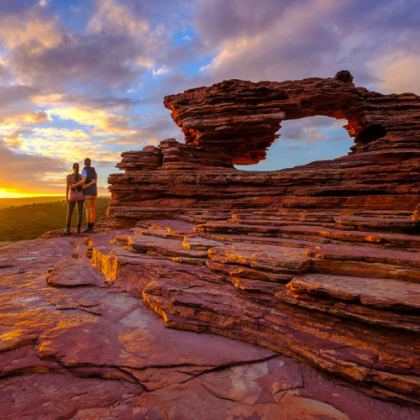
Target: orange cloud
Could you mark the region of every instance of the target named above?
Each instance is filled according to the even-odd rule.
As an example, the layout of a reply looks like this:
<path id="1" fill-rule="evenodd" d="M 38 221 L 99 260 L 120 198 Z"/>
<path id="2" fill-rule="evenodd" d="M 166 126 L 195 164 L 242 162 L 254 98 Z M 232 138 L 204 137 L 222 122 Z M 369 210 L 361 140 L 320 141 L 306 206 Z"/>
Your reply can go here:
<path id="1" fill-rule="evenodd" d="M 149 27 L 147 20 L 141 18 L 132 13 L 128 7 L 113 0 L 101 0 L 97 5 L 97 10 L 95 14 L 89 22 L 88 29 L 93 32 L 109 31 L 127 33 L 134 36 L 139 36 L 147 31 Z"/>
<path id="2" fill-rule="evenodd" d="M 31 50 L 32 53 L 38 53 L 44 50 L 53 48 L 60 44 L 63 40 L 64 35 L 58 24 L 57 20 L 40 15 L 33 11 L 28 11 L 24 16 L 14 15 L 7 15 L 0 18 L 0 40 L 6 48 L 11 49 L 23 46 Z"/>
<path id="3" fill-rule="evenodd" d="M 412 92 L 420 95 L 420 80 L 419 76 L 420 62 L 420 54 L 416 54 L 412 53 L 395 51 L 387 54 L 383 56 L 369 65 L 370 69 L 379 79 L 379 86 L 381 90 L 386 93 L 397 93 Z"/>

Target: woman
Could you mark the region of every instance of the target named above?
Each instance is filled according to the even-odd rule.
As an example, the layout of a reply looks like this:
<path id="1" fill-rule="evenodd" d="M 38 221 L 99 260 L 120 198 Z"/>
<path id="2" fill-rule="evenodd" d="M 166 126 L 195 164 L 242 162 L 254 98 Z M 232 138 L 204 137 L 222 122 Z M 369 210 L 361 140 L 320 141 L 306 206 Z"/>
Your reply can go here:
<path id="1" fill-rule="evenodd" d="M 73 173 L 66 176 L 66 200 L 68 204 L 67 221 L 67 227 L 65 233 L 67 236 L 71 233 L 70 229 L 73 212 L 77 203 L 78 220 L 77 227 L 77 233 L 80 234 L 83 213 L 84 195 L 82 186 L 77 185 L 81 180 L 81 176 L 79 173 L 79 164 L 74 162 L 73 167 Z"/>

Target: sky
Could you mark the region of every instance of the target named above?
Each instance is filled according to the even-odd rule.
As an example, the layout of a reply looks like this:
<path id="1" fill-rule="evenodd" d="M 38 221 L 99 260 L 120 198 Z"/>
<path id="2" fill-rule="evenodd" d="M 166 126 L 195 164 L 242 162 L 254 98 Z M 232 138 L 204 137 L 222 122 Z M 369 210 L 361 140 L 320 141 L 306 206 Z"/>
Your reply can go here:
<path id="1" fill-rule="evenodd" d="M 118 172 L 115 166 L 124 150 L 140 150 L 147 144 L 157 145 L 161 139 L 174 137 L 182 142 L 183 136 L 162 104 L 164 95 L 179 93 L 186 89 L 211 84 L 231 78 L 250 80 L 295 80 L 307 77 L 331 77 L 340 69 L 350 70 L 357 85 L 385 93 L 420 92 L 420 2 L 416 0 L 88 0 L 0 0 L 0 197 L 63 194 L 65 174 L 71 172 L 72 163 L 90 157 L 99 174 L 100 191 L 105 194 L 107 174 Z M 299 120 L 282 122 L 279 139 L 269 150 L 267 159 L 256 166 L 241 169 L 274 170 L 318 160 L 330 159 L 346 154 L 353 141 L 342 126 L 347 122 L 325 117 L 313 117 Z"/>

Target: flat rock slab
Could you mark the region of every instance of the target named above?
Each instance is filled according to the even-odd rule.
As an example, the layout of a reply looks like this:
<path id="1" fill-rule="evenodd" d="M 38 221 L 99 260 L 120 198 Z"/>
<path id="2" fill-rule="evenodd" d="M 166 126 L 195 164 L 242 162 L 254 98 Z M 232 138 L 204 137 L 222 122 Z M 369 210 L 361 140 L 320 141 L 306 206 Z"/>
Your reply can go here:
<path id="1" fill-rule="evenodd" d="M 189 250 L 207 251 L 209 249 L 214 247 L 223 245 L 223 242 L 217 241 L 203 237 L 187 235 L 183 237 L 183 244 L 182 242 L 183 247 Z"/>
<path id="2" fill-rule="evenodd" d="M 199 251 L 192 249 L 186 249 L 183 245 L 181 240 L 171 239 L 167 239 L 159 237 L 142 235 L 138 237 L 133 237 L 131 245 L 134 251 L 139 252 L 152 254 L 153 253 L 168 257 L 177 257 L 200 258 L 205 258 L 207 255 L 207 251 Z"/>
<path id="3" fill-rule="evenodd" d="M 269 420 L 274 419 L 300 420 L 304 419 L 355 420 L 364 420 L 368 414 L 382 420 L 391 419 L 395 412 L 391 404 L 386 407 L 381 407 L 381 402 L 368 399 L 360 400 L 356 391 L 348 394 L 346 388 L 325 382 L 309 368 L 303 367 L 296 369 L 298 365 L 289 359 L 275 358 L 270 360 L 249 365 L 234 366 L 222 371 L 203 375 L 196 380 L 141 395 L 138 400 L 138 413 L 147 418 L 164 418 L 195 419 L 199 418 L 214 419 L 243 419 L 248 418 Z M 414 408 L 404 413 L 396 413 L 407 419 L 418 414 Z"/>
<path id="4" fill-rule="evenodd" d="M 97 273 L 86 260 L 82 262 L 76 261 L 72 258 L 67 258 L 60 262 L 52 268 L 50 269 L 46 277 L 46 281 L 50 286 L 59 287 L 76 287 L 97 286 L 103 284 L 103 281 Z"/>
<path id="5" fill-rule="evenodd" d="M 170 220 L 162 219 L 164 220 L 142 221 L 138 222 L 136 226 L 132 231 L 139 234 L 143 233 L 147 235 L 155 236 L 159 236 L 167 238 L 182 239 L 184 235 L 192 233 L 195 224 L 177 220 Z"/>
<path id="6" fill-rule="evenodd" d="M 420 253 L 416 252 L 411 252 L 392 249 L 376 248 L 335 244 L 321 244 L 318 246 L 314 246 L 307 251 L 307 255 L 317 259 L 323 259 L 347 261 L 361 261 L 373 263 L 380 263 L 398 265 L 409 268 L 420 268 Z"/>
<path id="7" fill-rule="evenodd" d="M 118 418 L 131 418 L 135 403 L 135 399 L 142 391 L 142 387 L 137 384 L 119 381 L 104 380 L 95 378 L 80 378 L 69 372 L 47 372 L 32 373 L 30 371 L 19 376 L 2 379 L 0 383 L 0 408 L 3 416 L 6 412 L 9 419 L 37 419 L 46 418 L 50 419 L 65 418 L 100 418 L 95 416 L 91 417 L 84 416 L 78 417 L 78 414 L 98 413 L 98 408 L 107 407 L 113 407 L 117 401 L 117 407 L 113 408 L 114 413 L 128 416 Z"/>
<path id="8" fill-rule="evenodd" d="M 317 274 L 306 274 L 294 277 L 287 285 L 288 289 L 297 294 L 326 295 L 337 299 L 358 301 L 364 305 L 382 308 L 412 311 L 416 311 L 420 310 L 420 283 L 405 282 L 389 279 L 375 279 L 345 276 L 341 276 Z"/>
<path id="9" fill-rule="evenodd" d="M 251 244 L 234 244 L 213 248 L 209 250 L 209 258 L 216 261 L 240 265 L 244 265 L 268 271 L 276 272 L 285 270 L 297 273 L 303 273 L 309 268 L 310 260 L 305 254 L 304 250 L 297 248 L 267 245 L 260 245 L 257 247 Z"/>
<path id="10" fill-rule="evenodd" d="M 339 215 L 334 217 L 334 219 L 338 224 L 352 226 L 356 228 L 363 228 L 378 229 L 396 231 L 409 231 L 419 227 L 419 222 L 410 217 L 383 217 L 377 216 L 373 217 L 359 216 L 353 216 Z"/>

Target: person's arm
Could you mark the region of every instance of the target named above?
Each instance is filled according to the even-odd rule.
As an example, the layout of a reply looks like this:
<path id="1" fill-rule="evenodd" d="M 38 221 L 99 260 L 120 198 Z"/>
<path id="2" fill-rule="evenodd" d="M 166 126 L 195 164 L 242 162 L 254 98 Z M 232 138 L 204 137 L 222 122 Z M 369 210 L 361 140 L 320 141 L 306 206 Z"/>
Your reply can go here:
<path id="1" fill-rule="evenodd" d="M 92 185 L 96 184 L 97 183 L 97 179 L 95 177 L 92 181 L 87 184 L 85 184 L 83 185 L 83 189 L 87 189 L 88 188 Z"/>
<path id="2" fill-rule="evenodd" d="M 79 181 L 75 184 L 72 185 L 72 189 L 73 188 L 83 185 L 85 183 L 87 176 L 82 176 L 80 181 Z"/>
<path id="3" fill-rule="evenodd" d="M 87 177 L 87 172 L 85 168 L 82 170 L 81 179 L 81 180 L 77 182 L 77 183 L 72 186 L 74 188 L 85 184 Z"/>

